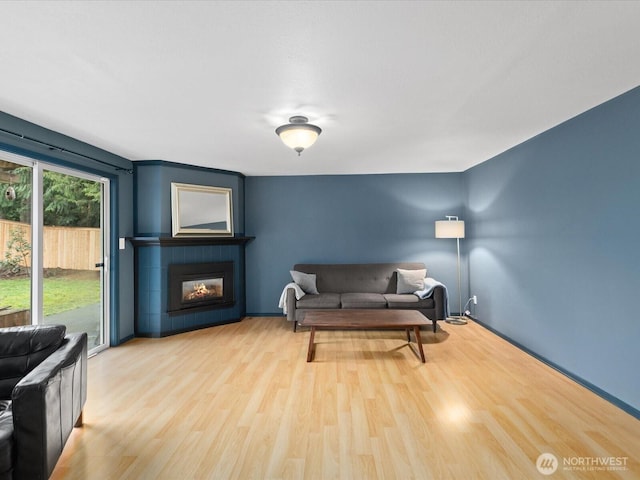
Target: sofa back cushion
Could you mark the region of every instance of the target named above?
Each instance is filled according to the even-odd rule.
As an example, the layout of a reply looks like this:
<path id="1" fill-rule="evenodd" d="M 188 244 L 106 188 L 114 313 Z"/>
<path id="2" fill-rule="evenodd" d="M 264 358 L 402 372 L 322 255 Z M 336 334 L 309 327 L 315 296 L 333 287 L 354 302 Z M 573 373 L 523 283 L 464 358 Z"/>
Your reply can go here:
<path id="1" fill-rule="evenodd" d="M 7 328 L 0 328 L 0 399 L 9 399 L 13 389 L 18 382 L 46 358 L 59 348 L 66 334 L 66 327 L 62 325 L 30 325 Z"/>
<path id="2" fill-rule="evenodd" d="M 296 264 L 293 269 L 302 272 L 316 275 L 316 285 L 319 293 L 376 293 L 383 294 L 396 293 L 397 285 L 397 276 L 396 269 L 414 270 L 425 269 L 425 264 L 417 262 L 405 262 L 401 263 L 342 264 Z"/>

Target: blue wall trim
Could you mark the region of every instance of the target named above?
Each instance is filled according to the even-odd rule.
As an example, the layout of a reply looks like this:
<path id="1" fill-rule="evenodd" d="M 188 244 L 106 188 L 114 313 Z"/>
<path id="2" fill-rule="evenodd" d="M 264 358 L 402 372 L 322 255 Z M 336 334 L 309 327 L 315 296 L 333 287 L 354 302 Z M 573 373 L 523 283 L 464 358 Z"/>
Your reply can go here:
<path id="1" fill-rule="evenodd" d="M 134 166 L 158 166 L 178 168 L 182 170 L 193 170 L 202 172 L 217 173 L 237 176 L 244 179 L 245 175 L 239 172 L 221 169 L 191 165 L 161 160 L 144 160 L 132 162 Z"/>
<path id="2" fill-rule="evenodd" d="M 473 321 L 505 340 L 514 346 L 538 360 L 586 388 L 602 398 L 640 420 L 640 410 L 637 409 L 605 391 L 577 375 L 576 375 L 555 363 L 535 352 L 485 323 L 481 321 L 477 318 L 473 317 Z"/>
<path id="3" fill-rule="evenodd" d="M 0 137 L 9 145 L 13 145 L 28 151 L 31 158 L 35 154 L 41 154 L 49 158 L 56 158 L 63 162 L 69 162 L 65 165 L 75 168 L 81 165 L 85 168 L 90 168 L 96 171 L 104 172 L 110 170 L 128 170 L 132 169 L 132 163 L 127 159 L 73 138 L 0 111 L 0 128 L 4 129 L 15 134 L 0 133 Z M 94 162 L 90 159 L 81 157 L 52 148 L 47 147 L 37 142 L 49 144 L 73 152 L 99 160 L 99 162 Z M 26 137 L 25 138 L 15 137 L 16 134 Z"/>
<path id="4" fill-rule="evenodd" d="M 80 165 L 70 160 L 56 156 L 48 155 L 37 151 L 33 151 L 0 141 L 0 150 L 19 155 L 49 164 L 72 169 L 79 170 L 86 173 L 98 176 L 113 178 L 118 178 L 114 173 L 84 165 Z M 0 131 L 0 137 L 2 134 Z"/>
<path id="5" fill-rule="evenodd" d="M 136 338 L 135 335 L 129 335 L 120 339 L 117 345 L 111 345 L 115 347 L 118 346 L 119 346 L 127 342 Z"/>
<path id="6" fill-rule="evenodd" d="M 171 330 L 167 330 L 159 332 L 151 332 L 137 333 L 137 337 L 148 338 L 163 338 L 169 336 L 203 329 L 208 328 L 240 322 L 243 319 L 240 317 L 238 318 L 232 318 L 225 320 L 184 327 L 179 329 Z"/>

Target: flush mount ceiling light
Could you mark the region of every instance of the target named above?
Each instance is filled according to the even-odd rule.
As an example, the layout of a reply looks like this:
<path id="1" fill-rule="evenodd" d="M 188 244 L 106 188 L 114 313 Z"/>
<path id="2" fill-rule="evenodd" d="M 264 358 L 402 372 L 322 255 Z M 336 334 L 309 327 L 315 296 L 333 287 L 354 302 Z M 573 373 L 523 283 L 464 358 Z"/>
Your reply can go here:
<path id="1" fill-rule="evenodd" d="M 276 134 L 280 137 L 284 144 L 296 151 L 299 155 L 305 149 L 313 145 L 322 131 L 319 127 L 308 123 L 308 118 L 303 116 L 292 116 L 289 120 L 290 123 L 279 127 L 275 130 Z"/>

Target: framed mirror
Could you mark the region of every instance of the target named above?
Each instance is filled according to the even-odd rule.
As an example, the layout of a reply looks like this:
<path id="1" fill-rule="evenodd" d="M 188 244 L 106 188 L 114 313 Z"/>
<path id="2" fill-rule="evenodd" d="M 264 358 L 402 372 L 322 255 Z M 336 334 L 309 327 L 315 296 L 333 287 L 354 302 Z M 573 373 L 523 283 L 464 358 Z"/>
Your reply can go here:
<path id="1" fill-rule="evenodd" d="M 233 236 L 232 192 L 231 188 L 196 185 L 171 182 L 172 223 L 172 237 L 189 235 L 204 236 Z"/>

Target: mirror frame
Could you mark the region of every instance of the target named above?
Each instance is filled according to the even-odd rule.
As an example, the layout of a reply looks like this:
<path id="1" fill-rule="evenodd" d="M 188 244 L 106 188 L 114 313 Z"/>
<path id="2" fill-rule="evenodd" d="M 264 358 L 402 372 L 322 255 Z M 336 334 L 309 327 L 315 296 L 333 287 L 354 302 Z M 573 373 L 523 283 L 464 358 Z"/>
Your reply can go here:
<path id="1" fill-rule="evenodd" d="M 232 192 L 231 188 L 187 184 L 171 182 L 172 229 L 172 236 L 233 236 L 233 217 Z M 202 204 L 215 204 L 216 208 L 204 213 L 203 221 L 194 226 L 184 225 L 183 220 L 189 217 L 189 209 L 197 208 L 200 214 L 202 214 Z M 213 227 L 202 226 L 208 224 L 217 226 Z M 217 224 L 223 225 L 219 228 Z M 198 205 L 193 204 L 198 201 Z"/>

